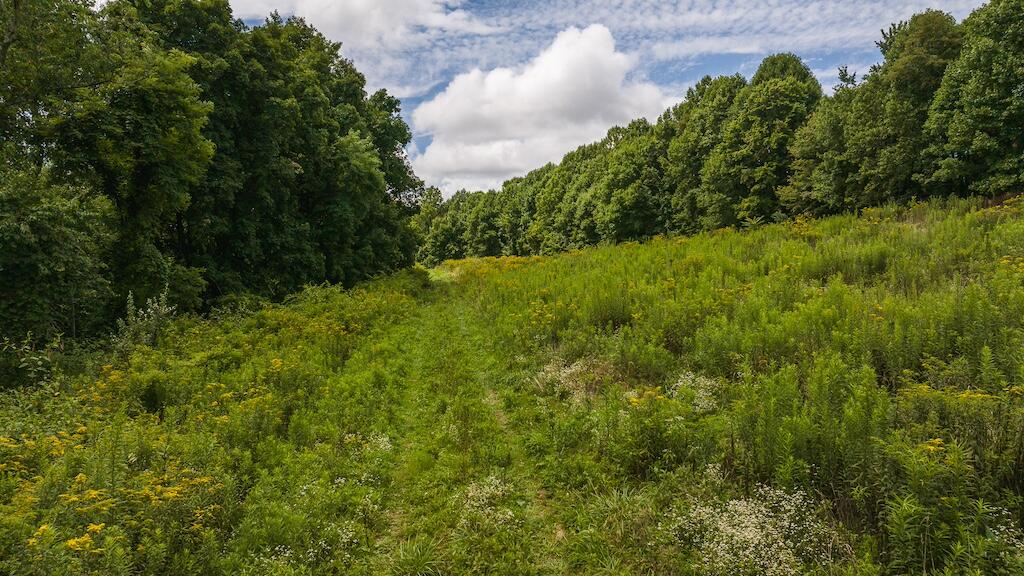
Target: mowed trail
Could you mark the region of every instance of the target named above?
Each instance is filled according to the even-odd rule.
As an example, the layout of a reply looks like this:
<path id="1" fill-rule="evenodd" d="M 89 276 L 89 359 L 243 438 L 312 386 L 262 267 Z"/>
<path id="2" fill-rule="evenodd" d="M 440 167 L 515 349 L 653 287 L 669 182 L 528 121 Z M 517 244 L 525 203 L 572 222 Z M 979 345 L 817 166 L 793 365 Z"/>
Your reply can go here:
<path id="1" fill-rule="evenodd" d="M 518 367 L 513 350 L 500 350 L 489 336 L 489 327 L 468 313 L 456 286 L 438 281 L 417 311 L 400 323 L 378 328 L 349 359 L 348 366 L 358 365 L 364 355 L 372 355 L 376 364 L 387 366 L 386 377 L 401 380 L 388 383 L 390 388 L 400 390 L 399 405 L 391 408 L 392 466 L 382 505 L 387 524 L 375 538 L 373 558 L 387 558 L 388 565 L 373 566 L 378 571 L 415 573 L 440 564 L 460 567 L 460 572 L 491 573 L 498 564 L 511 574 L 564 574 L 565 568 L 556 549 L 564 537 L 564 530 L 551 513 L 549 499 L 524 448 L 515 389 L 528 385 L 529 374 Z"/>

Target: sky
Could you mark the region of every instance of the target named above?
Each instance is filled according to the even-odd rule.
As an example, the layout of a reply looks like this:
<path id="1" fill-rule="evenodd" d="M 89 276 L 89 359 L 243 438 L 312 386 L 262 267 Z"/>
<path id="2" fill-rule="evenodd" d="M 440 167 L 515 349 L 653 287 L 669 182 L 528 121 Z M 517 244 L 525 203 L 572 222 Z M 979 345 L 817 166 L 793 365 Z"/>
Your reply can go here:
<path id="1" fill-rule="evenodd" d="M 740 73 L 750 78 L 764 56 L 784 50 L 802 57 L 828 91 L 836 84 L 839 65 L 863 73 L 881 57 L 874 43 L 888 26 L 927 8 L 941 9 L 961 19 L 983 3 L 977 0 L 764 0 L 232 0 L 235 16 L 256 24 L 272 11 L 304 18 L 330 38 L 342 43 L 342 51 L 367 78 L 368 90 L 383 88 L 403 101 L 403 115 L 415 135 L 408 151 L 414 171 L 429 185 L 440 187 L 447 197 L 459 189 L 479 190 L 499 187 L 503 181 L 555 161 L 576 147 L 602 138 L 610 127 L 641 117 L 654 120 L 703 76 Z"/>

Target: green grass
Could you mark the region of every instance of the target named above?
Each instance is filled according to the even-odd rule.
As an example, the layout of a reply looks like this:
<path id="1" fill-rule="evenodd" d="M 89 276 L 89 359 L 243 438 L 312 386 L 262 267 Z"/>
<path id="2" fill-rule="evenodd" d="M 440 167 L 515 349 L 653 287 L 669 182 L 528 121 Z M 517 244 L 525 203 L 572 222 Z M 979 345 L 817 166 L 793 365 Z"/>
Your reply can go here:
<path id="1" fill-rule="evenodd" d="M 1014 202 L 988 210 L 971 201 L 872 210 L 863 214 L 595 249 L 553 257 L 468 260 L 397 274 L 351 291 L 312 287 L 283 304 L 176 320 L 153 347 L 138 347 L 126 358 L 82 358 L 44 384 L 0 396 L 0 574 L 1019 574 L 1024 567 L 1024 219 Z"/>

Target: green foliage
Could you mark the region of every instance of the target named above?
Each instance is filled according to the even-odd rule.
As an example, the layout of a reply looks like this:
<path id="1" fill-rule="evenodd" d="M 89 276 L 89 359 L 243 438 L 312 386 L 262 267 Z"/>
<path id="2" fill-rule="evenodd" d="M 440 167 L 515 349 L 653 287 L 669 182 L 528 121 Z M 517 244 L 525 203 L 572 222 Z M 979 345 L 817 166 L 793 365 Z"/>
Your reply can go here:
<path id="1" fill-rule="evenodd" d="M 554 257 L 468 259 L 386 277 L 352 288 L 310 287 L 279 305 L 239 296 L 205 320 L 193 315 L 164 318 L 170 303 L 155 302 L 123 324 L 121 353 L 68 353 L 10 340 L 6 349 L 29 363 L 37 384 L 0 393 L 0 572 L 15 574 L 806 574 L 1018 574 L 1023 565 L 1024 376 L 1019 354 L 1024 338 L 1024 217 L 1017 199 L 988 209 L 981 200 L 957 200 L 869 210 L 861 217 L 843 216 L 592 249 Z"/>
<path id="2" fill-rule="evenodd" d="M 166 289 L 159 297 L 149 299 L 143 308 L 136 307 L 133 293 L 128 294 L 125 317 L 117 320 L 117 330 L 113 337 L 113 347 L 115 353 L 126 356 L 137 346 L 155 346 L 160 334 L 172 318 L 175 311 L 175 307 L 168 303 L 168 293 Z"/>
<path id="3" fill-rule="evenodd" d="M 723 128 L 722 141 L 711 153 L 701 170 L 702 184 L 697 203 L 702 208 L 704 228 L 711 229 L 742 223 L 760 223 L 779 219 L 778 191 L 788 182 L 791 161 L 789 148 L 794 133 L 805 121 L 822 95 L 820 86 L 807 67 L 795 56 L 783 54 L 765 59 L 751 83 L 738 93 L 729 120 Z"/>
<path id="4" fill-rule="evenodd" d="M 311 282 L 327 281 L 348 284 L 410 263 L 415 251 L 413 235 L 405 225 L 409 203 L 416 200 L 421 185 L 408 168 L 403 149 L 412 136 L 399 115 L 399 102 L 382 91 L 367 97 L 364 77 L 341 55 L 339 46 L 299 19 L 284 20 L 275 15 L 251 31 L 235 23 L 226 2 L 143 3 L 139 8 L 141 18 L 161 32 L 160 39 L 169 50 L 187 50 L 196 61 L 193 72 L 205 98 L 215 103 L 205 133 L 217 148 L 207 177 L 190 188 L 191 203 L 176 223 L 167 247 L 187 266 L 204 269 L 212 297 L 243 291 L 279 298 Z"/>
<path id="5" fill-rule="evenodd" d="M 973 13 L 963 24 L 965 39 L 962 53 L 950 66 L 935 97 L 928 120 L 927 133 L 932 143 L 927 152 L 932 164 L 924 173 L 924 181 L 929 188 L 946 193 L 963 193 L 967 191 L 993 197 L 1019 192 L 1024 165 L 1024 136 L 1019 128 L 1024 122 L 1024 96 L 1021 91 L 1024 74 L 1024 3 L 1018 0 L 995 0 Z"/>
<path id="6" fill-rule="evenodd" d="M 20 340 L 29 332 L 42 341 L 48 341 L 60 333 L 70 337 L 90 333 L 103 324 L 111 293 L 107 253 L 113 239 L 113 211 L 109 201 L 85 188 L 52 183 L 47 173 L 36 173 L 30 170 L 2 169 L 0 173 L 0 278 L 0 337 Z"/>
<path id="7" fill-rule="evenodd" d="M 847 162 L 856 169 L 850 176 L 850 205 L 857 207 L 876 205 L 889 199 L 904 201 L 912 197 L 923 195 L 914 180 L 922 168 L 922 152 L 929 142 L 923 128 L 928 116 L 928 109 L 949 63 L 956 59 L 962 44 L 962 32 L 951 17 L 938 11 L 928 11 L 915 16 L 890 39 L 884 62 L 870 73 L 850 105 L 850 115 L 846 130 Z"/>
<path id="8" fill-rule="evenodd" d="M 332 282 L 348 284 L 411 264 L 416 242 L 407 224 L 422 185 L 411 172 L 403 149 L 412 136 L 400 116 L 399 101 L 382 91 L 368 97 L 363 76 L 340 53 L 340 47 L 300 20 L 271 17 L 253 29 L 234 19 L 227 1 L 142 2 L 117 0 L 95 8 L 90 0 L 23 1 L 0 3 L 3 26 L 0 41 L 0 165 L 4 171 L 2 223 L 30 217 L 31 235 L 14 239 L 8 226 L 3 253 L 22 260 L 3 263 L 14 283 L 0 288 L 13 310 L 0 312 L 3 334 L 21 337 L 29 331 L 44 340 L 55 332 L 94 337 L 109 329 L 121 311 L 106 298 L 121 302 L 130 293 L 145 302 L 167 288 L 169 302 L 183 312 L 203 309 L 213 300 L 238 292 L 281 298 L 309 283 Z M 54 251 L 51 261 L 42 263 L 32 250 Z M 22 205 L 6 196 L 23 191 Z M 40 198 L 69 198 L 64 204 Z M 47 288 L 27 291 L 28 283 Z"/>
<path id="9" fill-rule="evenodd" d="M 705 160 L 720 143 L 722 127 L 727 119 L 737 94 L 747 84 L 743 78 L 737 75 L 717 78 L 705 77 L 694 87 L 689 90 L 679 112 L 679 134 L 671 141 L 666 159 L 669 187 L 671 216 L 667 227 L 669 231 L 689 233 L 700 231 L 702 213 L 698 208 L 701 168 Z"/>
<path id="10" fill-rule="evenodd" d="M 1020 574 L 1024 566 L 1024 219 L 1019 197 L 1004 196 L 1019 180 L 1019 2 L 994 0 L 960 26 L 942 12 L 925 12 L 882 33 L 883 62 L 860 82 L 845 70 L 835 95 L 825 99 L 810 70 L 791 53 L 768 57 L 750 83 L 737 76 L 703 80 L 654 124 L 640 119 L 492 192 L 424 193 L 402 153 L 410 137 L 394 97 L 365 93 L 363 78 L 331 42 L 301 20 L 273 17 L 253 29 L 233 19 L 226 1 L 41 2 L 2 2 L 0 153 L 0 573 L 28 574 Z M 61 337 L 102 334 L 128 297 L 111 350 L 65 347 Z M 419 241 L 419 259 L 440 266 L 366 279 L 409 263 Z M 1001 195 L 999 202 L 910 198 L 969 194 Z M 186 312 L 219 301 L 206 319 Z M 861 213 L 809 220 L 851 208 Z"/>
<path id="11" fill-rule="evenodd" d="M 885 60 L 873 68 L 860 84 L 848 74 L 844 83 L 837 87 L 835 95 L 822 103 L 797 134 L 792 147 L 794 174 L 782 196 L 783 203 L 796 212 L 833 213 L 846 209 L 874 206 L 889 200 L 905 201 L 925 195 L 917 181 L 924 165 L 923 152 L 930 142 L 924 130 L 931 103 L 949 63 L 956 59 L 962 43 L 962 31 L 949 15 L 936 11 L 927 11 L 891 28 L 879 44 Z"/>

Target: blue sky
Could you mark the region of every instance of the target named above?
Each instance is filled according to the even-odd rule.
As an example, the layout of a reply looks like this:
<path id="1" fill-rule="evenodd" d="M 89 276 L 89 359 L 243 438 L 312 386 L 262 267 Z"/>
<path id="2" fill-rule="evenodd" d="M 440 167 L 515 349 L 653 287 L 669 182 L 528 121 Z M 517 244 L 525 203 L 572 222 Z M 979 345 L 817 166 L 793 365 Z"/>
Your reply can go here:
<path id="1" fill-rule="evenodd" d="M 259 19 L 275 9 L 284 15 L 299 14 L 330 37 L 343 43 L 343 52 L 366 75 L 370 89 L 385 88 L 403 100 L 403 113 L 416 135 L 409 154 L 419 177 L 449 194 L 460 188 L 479 189 L 500 186 L 501 181 L 559 159 L 566 151 L 602 137 L 609 127 L 641 116 L 655 119 L 666 107 L 681 100 L 687 88 L 705 75 L 741 73 L 749 77 L 766 54 L 789 50 L 803 57 L 827 90 L 836 82 L 836 69 L 843 64 L 862 72 L 881 58 L 874 44 L 883 28 L 929 7 L 946 11 L 961 19 L 983 3 L 976 0 L 866 0 L 862 1 L 788 0 L 749 1 L 727 0 L 233 0 L 236 15 L 247 20 Z"/>

